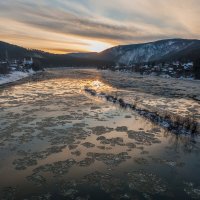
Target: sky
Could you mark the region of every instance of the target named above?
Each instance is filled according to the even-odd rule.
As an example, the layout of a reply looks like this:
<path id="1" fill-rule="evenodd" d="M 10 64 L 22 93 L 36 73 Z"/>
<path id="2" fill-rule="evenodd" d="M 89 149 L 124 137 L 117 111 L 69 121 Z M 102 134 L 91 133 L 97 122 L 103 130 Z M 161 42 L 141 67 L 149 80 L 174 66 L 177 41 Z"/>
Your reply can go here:
<path id="1" fill-rule="evenodd" d="M 200 0 L 0 0 L 0 40 L 28 48 L 37 49 L 54 53 L 63 53 L 95 51 L 99 52 L 107 48 L 118 45 L 139 43 L 171 38 L 183 38 L 200 39 Z"/>

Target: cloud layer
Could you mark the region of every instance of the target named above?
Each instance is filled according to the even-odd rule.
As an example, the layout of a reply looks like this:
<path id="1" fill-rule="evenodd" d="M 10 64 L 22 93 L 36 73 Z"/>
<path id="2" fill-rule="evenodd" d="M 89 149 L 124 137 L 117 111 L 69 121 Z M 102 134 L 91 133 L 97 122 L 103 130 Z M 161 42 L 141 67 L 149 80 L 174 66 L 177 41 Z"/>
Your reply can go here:
<path id="1" fill-rule="evenodd" d="M 53 0 L 55 1 L 43 0 L 38 1 L 32 0 L 8 0 L 4 1 L 0 1 L 0 40 L 2 40 L 20 45 L 30 48 L 35 48 L 59 53 L 63 53 L 81 51 L 99 51 L 114 45 L 123 44 L 143 42 L 167 38 L 195 38 L 200 39 L 200 7 L 199 0 L 119 0 L 67 0 Z"/>

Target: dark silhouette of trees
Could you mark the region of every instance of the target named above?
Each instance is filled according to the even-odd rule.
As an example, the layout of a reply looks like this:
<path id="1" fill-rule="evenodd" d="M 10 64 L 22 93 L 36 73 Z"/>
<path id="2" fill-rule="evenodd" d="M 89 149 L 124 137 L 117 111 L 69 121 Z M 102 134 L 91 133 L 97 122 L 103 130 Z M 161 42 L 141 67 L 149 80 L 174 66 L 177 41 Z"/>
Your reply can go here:
<path id="1" fill-rule="evenodd" d="M 0 74 L 5 74 L 9 73 L 9 70 L 8 63 L 0 63 Z"/>
<path id="2" fill-rule="evenodd" d="M 36 59 L 37 60 L 34 60 L 32 67 L 33 70 L 35 71 L 39 71 L 44 69 L 40 61 Z"/>
<path id="3" fill-rule="evenodd" d="M 200 59 L 198 59 L 194 61 L 193 71 L 195 79 L 200 79 Z"/>

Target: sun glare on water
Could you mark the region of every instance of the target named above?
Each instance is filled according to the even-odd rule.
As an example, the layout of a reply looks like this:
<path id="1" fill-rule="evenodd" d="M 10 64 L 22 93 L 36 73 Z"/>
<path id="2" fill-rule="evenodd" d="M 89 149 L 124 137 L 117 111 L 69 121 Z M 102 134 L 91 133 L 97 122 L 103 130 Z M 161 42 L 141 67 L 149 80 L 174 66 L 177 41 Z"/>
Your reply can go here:
<path id="1" fill-rule="evenodd" d="M 105 85 L 101 82 L 97 80 L 98 81 L 93 81 L 91 85 L 95 87 L 101 87 Z"/>

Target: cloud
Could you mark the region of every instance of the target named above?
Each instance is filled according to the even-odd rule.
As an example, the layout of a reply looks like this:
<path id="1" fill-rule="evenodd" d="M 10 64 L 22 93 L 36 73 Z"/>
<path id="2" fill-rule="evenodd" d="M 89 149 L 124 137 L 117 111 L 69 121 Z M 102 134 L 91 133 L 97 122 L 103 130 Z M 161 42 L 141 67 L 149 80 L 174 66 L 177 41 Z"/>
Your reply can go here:
<path id="1" fill-rule="evenodd" d="M 135 0 L 103 0 L 99 1 L 95 0 L 53 0 L 55 1 L 43 0 L 38 1 L 30 0 L 8 0 L 0 2 L 0 34 L 1 38 L 7 41 L 15 40 L 27 47 L 32 46 L 42 49 L 54 49 L 64 51 L 65 48 L 67 52 L 71 49 L 72 52 L 78 50 L 82 51 L 89 50 L 90 43 L 100 42 L 109 44 L 107 46 L 122 44 L 143 42 L 173 37 L 196 38 L 200 39 L 200 13 L 199 15 L 200 6 L 198 0 Z"/>

